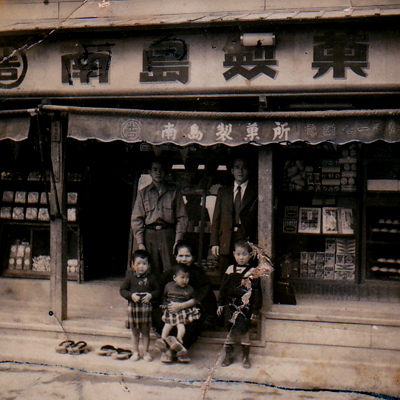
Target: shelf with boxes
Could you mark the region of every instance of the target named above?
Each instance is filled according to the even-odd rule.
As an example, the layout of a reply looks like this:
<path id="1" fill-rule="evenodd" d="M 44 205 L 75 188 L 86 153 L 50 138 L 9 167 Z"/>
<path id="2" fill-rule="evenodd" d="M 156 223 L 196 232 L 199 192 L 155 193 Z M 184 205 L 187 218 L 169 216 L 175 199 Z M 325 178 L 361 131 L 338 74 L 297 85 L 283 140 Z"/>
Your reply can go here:
<path id="1" fill-rule="evenodd" d="M 292 192 L 327 193 L 327 194 L 338 193 L 355 193 L 357 188 L 358 168 L 358 152 L 356 146 L 352 146 L 343 149 L 338 153 L 331 153 L 325 158 L 310 157 L 304 158 L 293 158 L 285 162 L 283 166 L 283 172 L 282 187 L 283 191 Z"/>
<path id="2" fill-rule="evenodd" d="M 356 256 L 356 242 L 354 238 L 330 238 L 325 238 L 325 251 L 301 251 L 300 255 L 299 278 L 308 278 L 328 280 L 338 280 L 355 281 L 356 266 L 355 262 Z"/>
<path id="3" fill-rule="evenodd" d="M 50 271 L 50 229 L 49 196 L 46 190 L 46 184 L 42 181 L 41 176 L 38 172 L 31 172 L 26 175 L 4 172 L 1 175 L 0 198 L 0 227 L 3 276 L 43 278 L 49 277 Z M 68 211 L 67 216 L 68 224 L 67 245 L 68 249 L 67 253 L 68 265 L 67 263 L 68 278 L 80 281 L 83 277 L 83 271 L 81 267 L 81 246 L 79 220 L 78 191 L 72 191 L 67 194 Z"/>
<path id="4" fill-rule="evenodd" d="M 399 203 L 398 199 L 392 199 L 389 206 L 371 206 L 367 207 L 367 228 L 368 232 L 367 243 L 367 272 L 366 279 L 391 280 L 400 280 L 400 206 L 395 206 Z"/>
<path id="5" fill-rule="evenodd" d="M 279 206 L 275 215 L 277 230 L 277 255 L 283 259 L 289 259 L 293 267 L 289 277 L 298 280 L 338 281 L 356 281 L 358 276 L 357 266 L 359 241 L 358 240 L 358 225 L 360 186 L 360 162 L 359 145 L 352 144 L 338 148 L 326 146 L 309 147 L 305 146 L 286 151 L 282 150 L 281 165 L 280 165 L 282 185 L 277 193 Z"/>

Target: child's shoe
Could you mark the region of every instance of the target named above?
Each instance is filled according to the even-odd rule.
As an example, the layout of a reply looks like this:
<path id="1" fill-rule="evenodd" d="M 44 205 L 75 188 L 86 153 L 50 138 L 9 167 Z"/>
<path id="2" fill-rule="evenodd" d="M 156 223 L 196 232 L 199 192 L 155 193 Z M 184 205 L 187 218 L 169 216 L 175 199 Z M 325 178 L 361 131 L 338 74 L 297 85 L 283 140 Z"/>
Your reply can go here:
<path id="1" fill-rule="evenodd" d="M 168 349 L 162 353 L 161 357 L 161 361 L 164 363 L 172 363 L 173 359 L 173 355 L 171 350 L 169 349 Z"/>
<path id="2" fill-rule="evenodd" d="M 180 343 L 176 337 L 172 336 L 168 336 L 165 340 L 169 346 L 171 350 L 175 351 L 177 356 L 183 356 L 187 354 L 187 351 L 185 347 Z"/>
<path id="3" fill-rule="evenodd" d="M 190 361 L 190 359 L 188 355 L 187 354 L 185 355 L 177 356 L 177 361 L 183 363 L 189 363 Z"/>
<path id="4" fill-rule="evenodd" d="M 233 345 L 227 344 L 225 347 L 225 357 L 222 363 L 221 364 L 222 367 L 226 367 L 232 364 L 234 359 L 233 357 L 234 349 Z"/>
<path id="5" fill-rule="evenodd" d="M 151 355 L 148 352 L 143 355 L 143 360 L 147 362 L 151 362 L 153 359 Z"/>
<path id="6" fill-rule="evenodd" d="M 251 368 L 251 364 L 249 360 L 250 345 L 242 345 L 243 351 L 243 366 L 246 370 L 247 369 Z"/>
<path id="7" fill-rule="evenodd" d="M 156 339 L 155 344 L 155 348 L 156 346 L 159 350 L 164 351 L 167 349 L 167 343 L 163 340 L 165 339 L 160 338 L 158 339 Z"/>

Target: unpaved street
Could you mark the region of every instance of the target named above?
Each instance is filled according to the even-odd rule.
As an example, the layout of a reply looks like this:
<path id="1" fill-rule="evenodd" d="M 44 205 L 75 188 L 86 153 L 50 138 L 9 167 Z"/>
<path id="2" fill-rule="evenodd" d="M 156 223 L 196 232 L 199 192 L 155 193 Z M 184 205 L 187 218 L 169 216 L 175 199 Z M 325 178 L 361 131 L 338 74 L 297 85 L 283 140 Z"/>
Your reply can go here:
<path id="1" fill-rule="evenodd" d="M 157 379 L 134 375 L 128 373 L 114 374 L 80 370 L 69 367 L 25 363 L 3 362 L 0 366 L 0 398 L 6 400 L 57 400 L 61 399 L 76 400 L 96 400 L 111 399 L 126 400 L 130 399 L 141 400 L 153 399 L 172 400 L 182 399 L 195 400 L 205 399 L 210 400 L 224 400 L 283 399 L 288 400 L 313 399 L 336 400 L 366 400 L 375 398 L 375 396 L 358 393 L 341 391 L 319 391 L 276 388 L 254 383 L 239 383 L 223 381 L 213 381 L 210 388 L 204 398 L 202 388 L 203 382 L 192 380 L 178 380 L 161 378 Z"/>

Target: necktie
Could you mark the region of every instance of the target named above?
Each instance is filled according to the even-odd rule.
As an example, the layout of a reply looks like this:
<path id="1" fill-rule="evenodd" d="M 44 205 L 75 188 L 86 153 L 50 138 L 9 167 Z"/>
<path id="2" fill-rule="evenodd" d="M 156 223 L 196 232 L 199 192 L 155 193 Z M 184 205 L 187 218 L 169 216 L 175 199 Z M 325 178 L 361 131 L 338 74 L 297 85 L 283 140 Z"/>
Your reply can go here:
<path id="1" fill-rule="evenodd" d="M 235 216 L 235 225 L 238 225 L 240 222 L 240 216 L 239 216 L 241 204 L 241 188 L 240 184 L 237 188 L 237 192 L 234 200 Z"/>

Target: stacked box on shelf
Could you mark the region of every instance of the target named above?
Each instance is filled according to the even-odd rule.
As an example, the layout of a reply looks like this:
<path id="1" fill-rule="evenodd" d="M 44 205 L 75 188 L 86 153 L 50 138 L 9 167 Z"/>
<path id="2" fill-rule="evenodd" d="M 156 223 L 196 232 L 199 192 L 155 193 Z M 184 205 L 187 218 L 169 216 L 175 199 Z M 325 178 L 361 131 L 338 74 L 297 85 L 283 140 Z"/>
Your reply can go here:
<path id="1" fill-rule="evenodd" d="M 15 270 L 31 270 L 31 248 L 29 242 L 23 242 L 17 241 L 10 246 L 10 253 L 8 265 L 8 269 Z"/>
<path id="2" fill-rule="evenodd" d="M 335 259 L 336 251 L 336 239 L 332 238 L 327 238 L 325 242 L 325 254 L 324 275 L 324 279 L 329 280 L 333 280 L 334 278 Z"/>
<path id="3" fill-rule="evenodd" d="M 355 239 L 337 239 L 336 244 L 336 250 L 335 273 L 335 279 L 340 280 L 355 280 L 355 263 L 356 247 L 356 243 Z"/>
<path id="4" fill-rule="evenodd" d="M 299 211 L 297 206 L 285 206 L 285 209 L 283 223 L 283 233 L 294 233 L 294 234 L 298 233 L 298 221 Z"/>
<path id="5" fill-rule="evenodd" d="M 322 160 L 321 174 L 322 192 L 336 192 L 340 191 L 340 167 L 337 160 Z"/>
<path id="6" fill-rule="evenodd" d="M 305 251 L 300 253 L 300 277 L 303 278 L 307 278 L 308 276 L 308 265 L 309 253 Z"/>
<path id="7" fill-rule="evenodd" d="M 325 253 L 323 252 L 318 252 L 316 253 L 315 274 L 315 278 L 319 279 L 323 279 L 324 277 L 324 273 L 325 257 Z"/>
<path id="8" fill-rule="evenodd" d="M 308 257 L 308 278 L 315 278 L 316 276 L 316 252 L 309 252 Z"/>
<path id="9" fill-rule="evenodd" d="M 339 163 L 341 171 L 341 192 L 356 192 L 357 164 L 357 151 L 354 146 L 349 146 L 351 147 L 342 151 L 341 158 L 339 159 Z"/>

